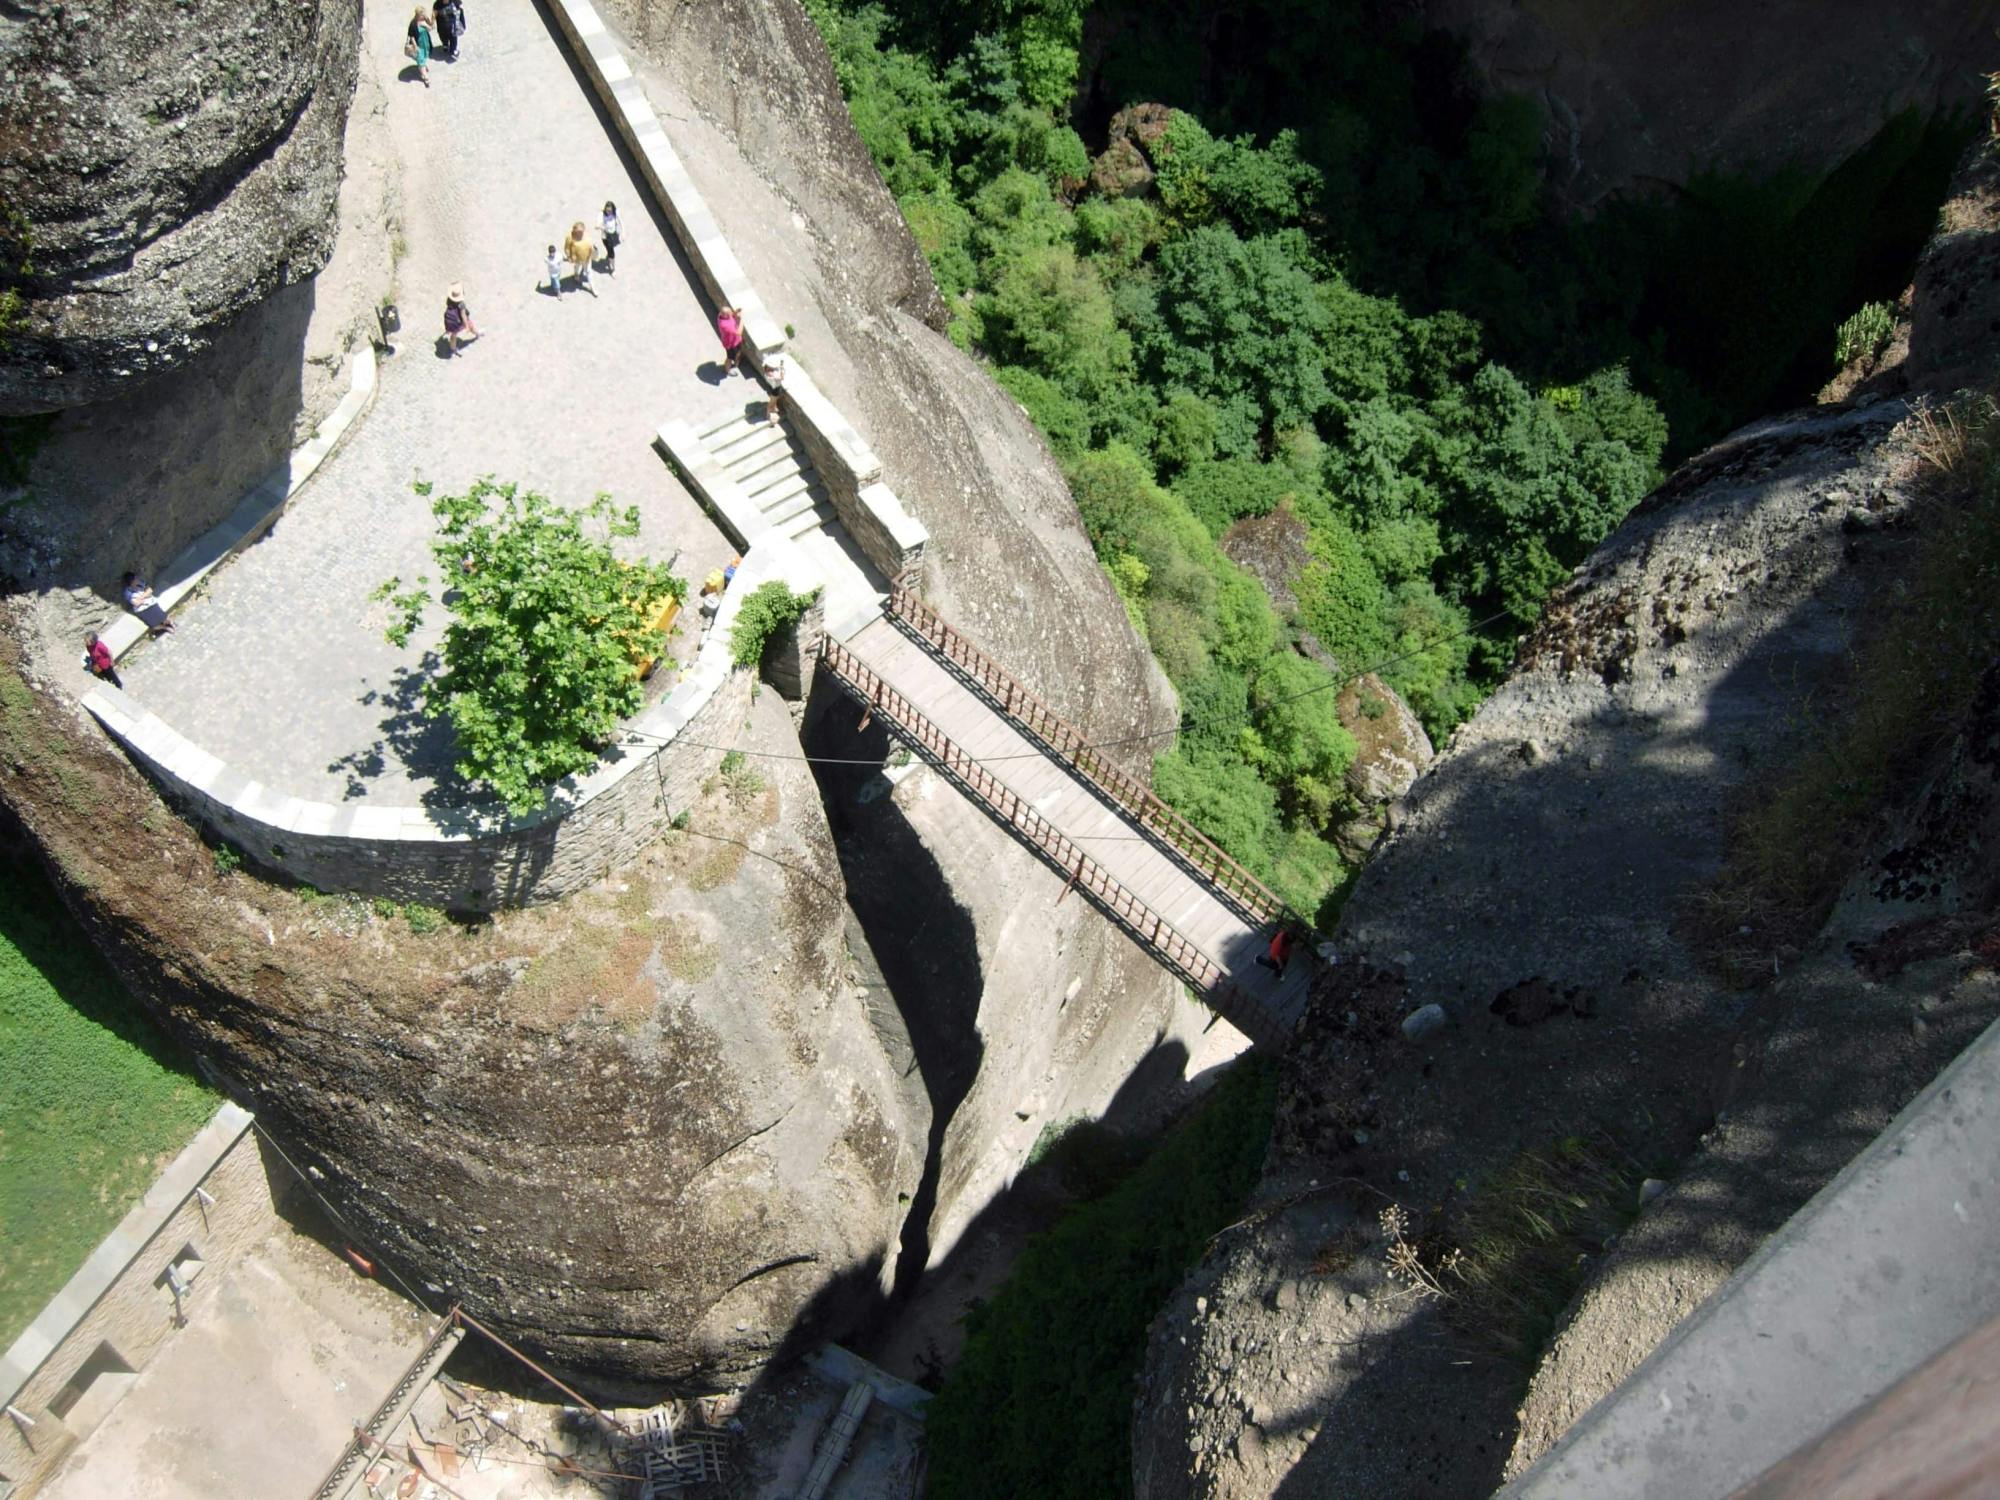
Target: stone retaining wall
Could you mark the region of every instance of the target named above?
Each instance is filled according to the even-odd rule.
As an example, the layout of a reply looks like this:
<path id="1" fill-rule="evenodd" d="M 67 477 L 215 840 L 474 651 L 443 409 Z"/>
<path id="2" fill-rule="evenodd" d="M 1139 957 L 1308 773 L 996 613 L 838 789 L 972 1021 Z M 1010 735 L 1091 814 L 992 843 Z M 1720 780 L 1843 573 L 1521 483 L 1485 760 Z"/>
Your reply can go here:
<path id="1" fill-rule="evenodd" d="M 348 891 L 457 910 L 487 910 L 557 899 L 604 876 L 663 833 L 676 811 L 689 806 L 722 757 L 709 746 L 728 742 L 748 710 L 753 674 L 727 667 L 713 683 L 683 683 L 702 692 L 675 695 L 631 726 L 633 733 L 667 740 L 615 749 L 595 773 L 559 787 L 545 808 L 521 818 L 493 818 L 443 809 L 320 803 L 274 792 L 229 767 L 115 689 L 100 685 L 84 702 L 170 798 L 258 866 L 326 891 Z"/>
<path id="2" fill-rule="evenodd" d="M 70 1405 L 64 1393 L 72 1381 L 114 1362 L 135 1372 L 143 1368 L 176 1328 L 177 1305 L 165 1273 L 173 1265 L 188 1287 L 177 1313 L 186 1317 L 214 1292 L 224 1266 L 281 1227 L 276 1205 L 296 1184 L 288 1167 L 274 1157 L 269 1163 L 253 1132 L 250 1112 L 225 1103 L 0 1360 L 0 1398 L 9 1410 L 0 1421 L 0 1472 L 28 1495 L 106 1413 L 130 1378 L 111 1368 Z M 50 1402 L 68 1406 L 66 1415 L 51 1409 Z"/>
<path id="3" fill-rule="evenodd" d="M 794 543 L 773 537 L 746 556 L 688 675 L 667 697 L 627 726 L 629 744 L 613 749 L 593 773 L 560 783 L 542 809 L 516 819 L 441 808 L 320 803 L 272 791 L 190 741 L 118 690 L 101 683 L 83 703 L 173 801 L 258 866 L 321 890 L 354 892 L 461 911 L 490 910 L 556 899 L 600 879 L 663 834 L 675 815 L 692 804 L 748 713 L 756 675 L 730 661 L 730 631 L 743 599 L 761 583 L 778 579 L 798 593 L 824 588 L 825 577 Z"/>

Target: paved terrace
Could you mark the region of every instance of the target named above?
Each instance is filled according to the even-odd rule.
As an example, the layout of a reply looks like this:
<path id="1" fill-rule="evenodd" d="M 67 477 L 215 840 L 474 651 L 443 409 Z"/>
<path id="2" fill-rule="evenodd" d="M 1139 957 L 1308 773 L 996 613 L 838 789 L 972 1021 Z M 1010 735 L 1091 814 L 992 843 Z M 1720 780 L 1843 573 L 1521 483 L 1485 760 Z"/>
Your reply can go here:
<path id="1" fill-rule="evenodd" d="M 362 63 L 385 74 L 391 132 L 400 149 L 405 242 L 397 278 L 404 325 L 374 404 L 269 535 L 212 575 L 205 596 L 176 612 L 177 634 L 139 647 L 121 667 L 132 697 L 251 777 L 302 798 L 411 806 L 439 793 L 456 802 L 449 729 L 419 720 L 416 669 L 443 630 L 440 610 L 406 652 L 382 640 L 386 609 L 366 597 L 385 578 L 430 573 L 431 513 L 410 483 L 423 477 L 450 493 L 488 472 L 579 505 L 601 489 L 642 509 L 642 548 L 691 580 L 726 562 L 734 550 L 659 459 L 650 440 L 663 419 L 706 429 L 763 402 L 761 389 L 743 376 L 720 378 L 719 347 L 705 306 L 540 6 L 516 3 L 477 8 L 459 64 L 433 61 L 431 88 L 413 80 L 401 54 L 407 12 L 369 6 Z M 579 217 L 595 228 L 604 200 L 617 201 L 624 229 L 616 275 L 595 275 L 595 290 L 552 298 L 541 290 L 543 253 Z M 483 338 L 449 360 L 437 351 L 445 289 L 460 281 Z M 345 225 L 345 233 L 393 232 L 388 226 Z"/>

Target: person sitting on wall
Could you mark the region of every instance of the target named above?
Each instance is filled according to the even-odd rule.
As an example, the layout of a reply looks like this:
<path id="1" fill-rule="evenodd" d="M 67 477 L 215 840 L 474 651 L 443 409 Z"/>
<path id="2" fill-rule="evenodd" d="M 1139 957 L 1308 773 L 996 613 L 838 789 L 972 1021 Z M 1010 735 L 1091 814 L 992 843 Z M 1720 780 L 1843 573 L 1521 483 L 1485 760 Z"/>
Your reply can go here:
<path id="1" fill-rule="evenodd" d="M 121 593 L 126 607 L 146 624 L 151 635 L 157 637 L 173 631 L 175 626 L 147 583 L 134 572 L 128 570 L 121 579 Z"/>

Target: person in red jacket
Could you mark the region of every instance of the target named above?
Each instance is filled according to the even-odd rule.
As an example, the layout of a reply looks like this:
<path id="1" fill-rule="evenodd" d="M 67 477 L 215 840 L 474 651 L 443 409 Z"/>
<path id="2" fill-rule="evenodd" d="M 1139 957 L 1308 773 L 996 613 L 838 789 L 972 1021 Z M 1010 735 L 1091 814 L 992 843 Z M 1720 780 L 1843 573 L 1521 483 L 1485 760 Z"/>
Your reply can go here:
<path id="1" fill-rule="evenodd" d="M 107 644 L 94 632 L 88 632 L 85 638 L 84 663 L 93 675 L 122 690 L 122 682 L 117 674 L 115 658 Z"/>
<path id="2" fill-rule="evenodd" d="M 1296 937 L 1288 927 L 1280 927 L 1270 942 L 1267 955 L 1256 958 L 1255 963 L 1272 970 L 1281 981 L 1296 946 Z"/>

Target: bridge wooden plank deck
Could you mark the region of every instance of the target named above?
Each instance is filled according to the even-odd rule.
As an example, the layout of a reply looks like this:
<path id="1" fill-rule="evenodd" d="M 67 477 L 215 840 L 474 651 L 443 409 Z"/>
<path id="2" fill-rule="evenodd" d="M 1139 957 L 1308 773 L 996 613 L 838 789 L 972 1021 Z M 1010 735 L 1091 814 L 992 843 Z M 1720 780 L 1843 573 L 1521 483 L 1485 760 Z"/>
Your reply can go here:
<path id="1" fill-rule="evenodd" d="M 887 617 L 872 622 L 846 643 L 847 650 L 906 698 L 959 747 L 1107 871 L 1124 888 L 1192 943 L 1285 1033 L 1304 1007 L 1313 964 L 1304 954 L 1297 955 L 1283 982 L 1254 960 L 1266 950 L 1273 929 L 1244 915 L 1207 878 L 1167 851 L 1156 836 L 1140 828 L 1131 814 L 1073 769 L 924 644 Z"/>

